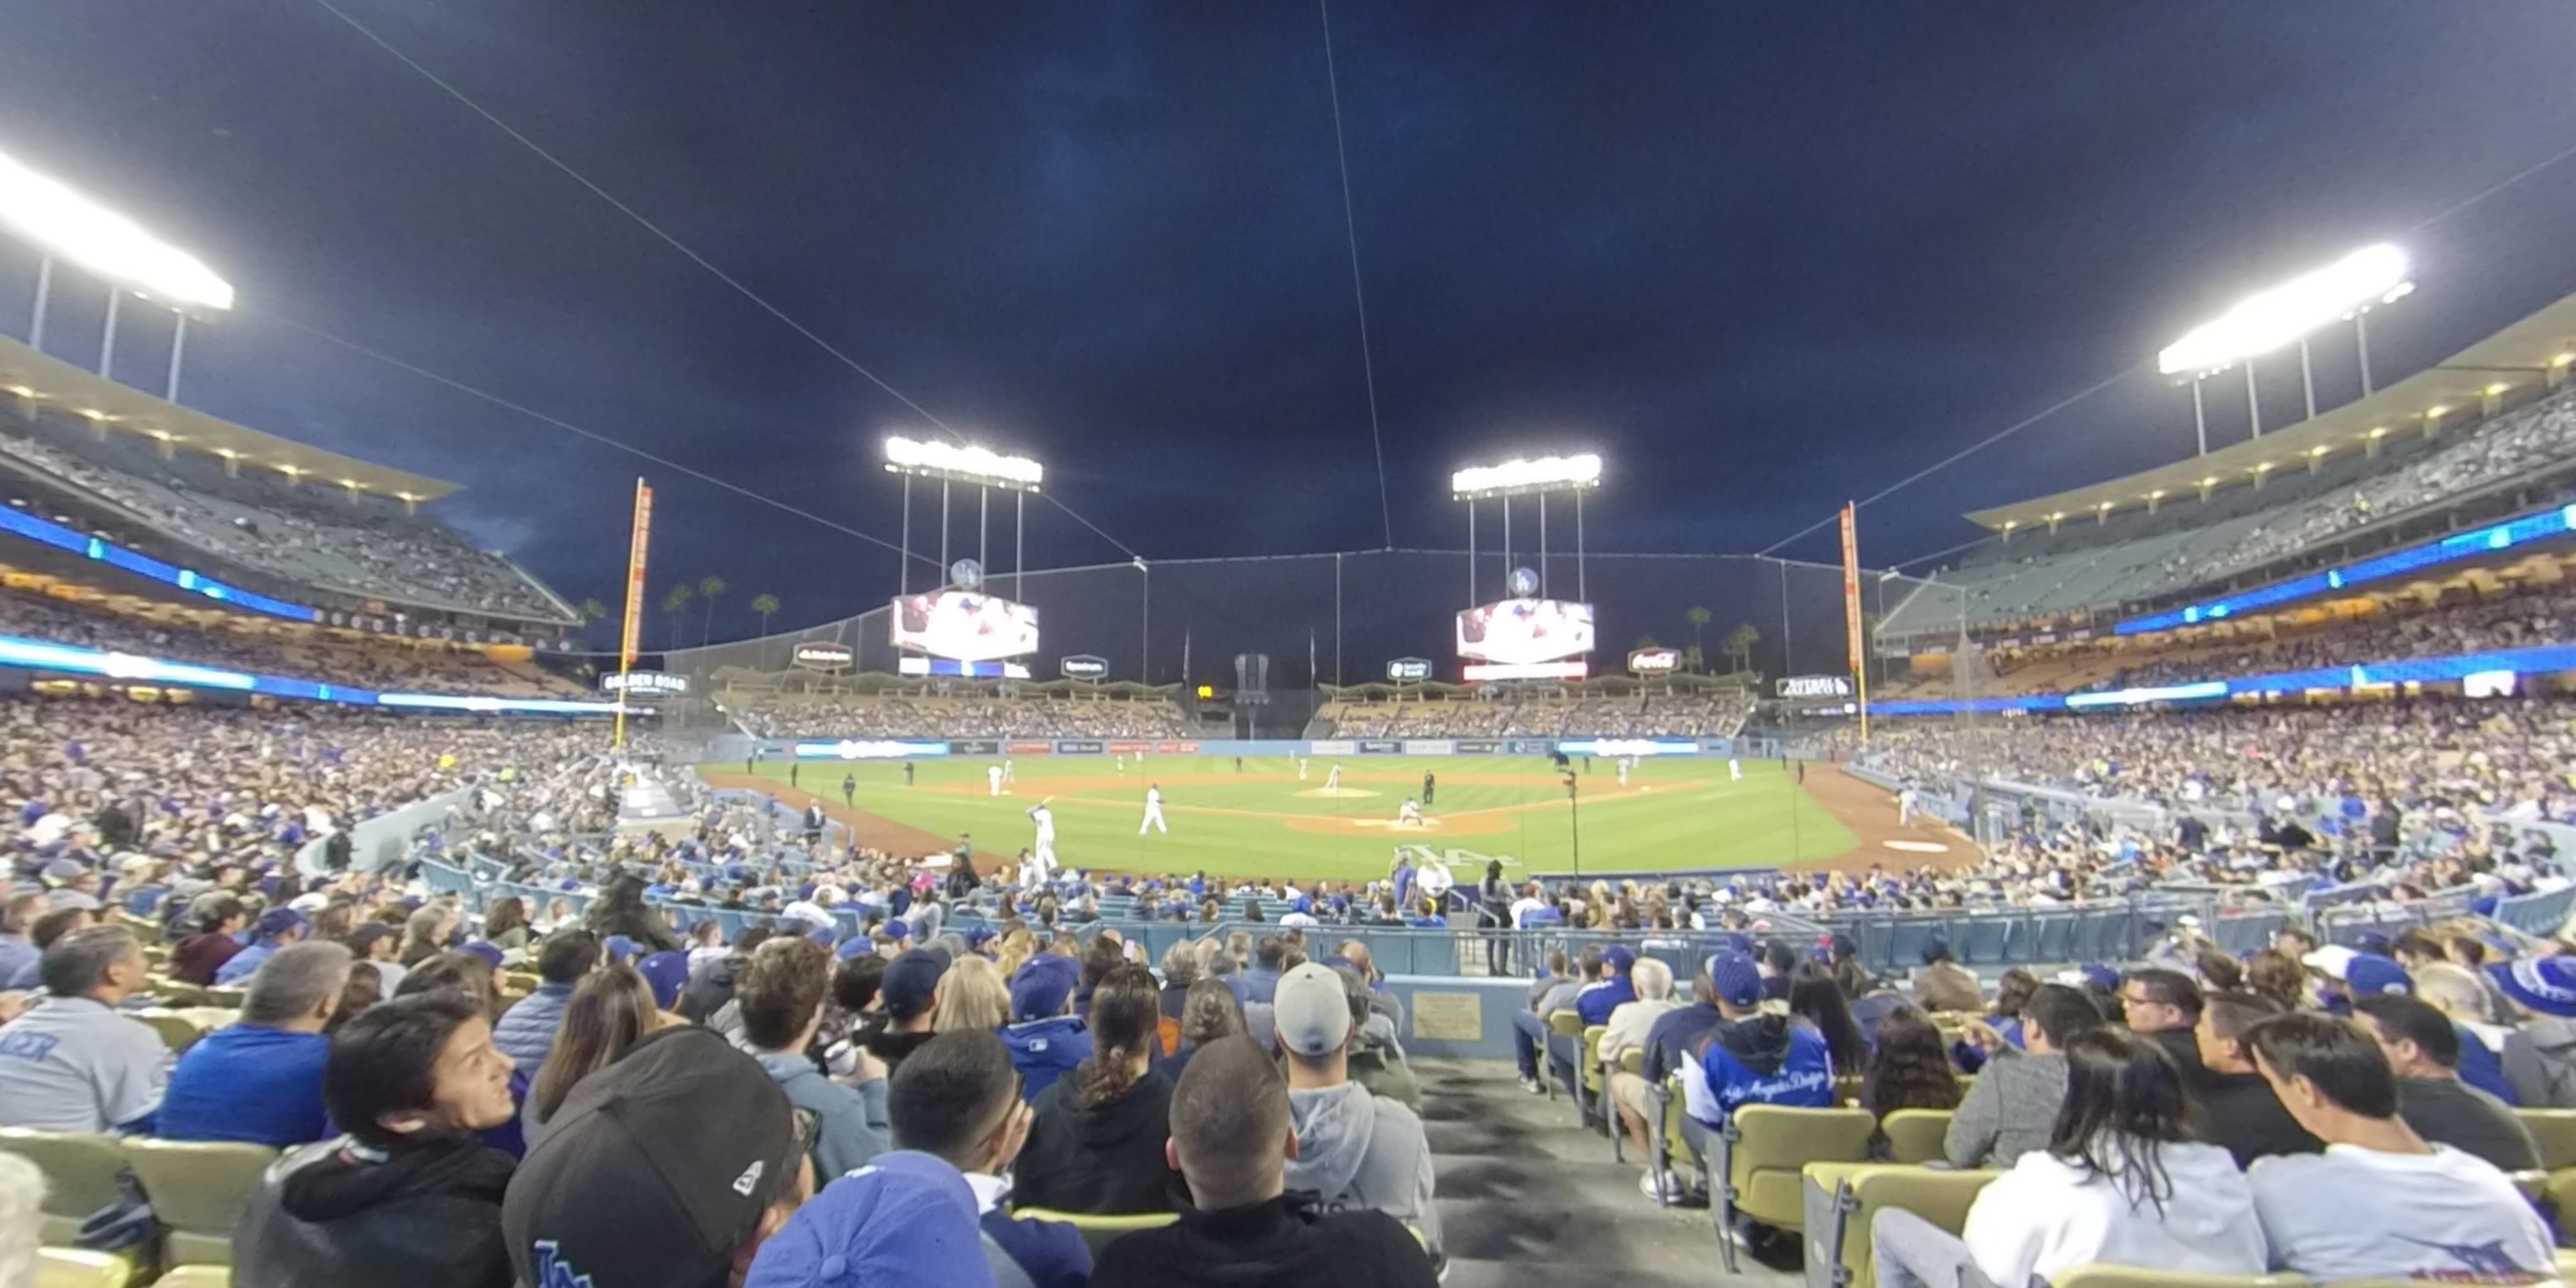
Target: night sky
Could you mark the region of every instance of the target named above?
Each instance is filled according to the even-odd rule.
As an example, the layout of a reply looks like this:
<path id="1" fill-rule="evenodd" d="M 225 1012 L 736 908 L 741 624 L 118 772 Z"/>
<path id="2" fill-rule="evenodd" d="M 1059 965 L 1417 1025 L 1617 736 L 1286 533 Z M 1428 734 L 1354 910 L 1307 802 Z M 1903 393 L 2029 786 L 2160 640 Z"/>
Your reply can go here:
<path id="1" fill-rule="evenodd" d="M 1976 535 L 1960 512 L 2153 465 L 2189 449 L 2188 397 L 2149 374 L 2153 351 L 2242 292 L 2383 238 L 2414 253 L 2421 290 L 2373 322 L 2377 374 L 2389 382 L 2576 288 L 2576 160 L 2444 212 L 2576 143 L 2576 9 L 2557 0 L 1947 5 L 1336 3 L 1331 15 L 1393 532 L 1383 519 L 1318 9 L 1299 0 L 1043 5 L 993 0 L 822 5 L 333 0 L 340 8 L 950 426 L 1048 462 L 1056 507 L 1031 509 L 1034 564 L 1463 544 L 1449 470 L 1522 452 L 1594 448 L 1611 462 L 1589 531 L 1595 549 L 1749 553 L 2108 376 L 2127 380 L 1862 512 L 1869 563 L 1928 554 Z M 236 316 L 192 333 L 185 402 L 250 425 L 466 484 L 440 512 L 574 596 L 614 597 L 635 458 L 331 343 L 363 345 L 884 539 L 895 536 L 897 488 L 874 464 L 885 431 L 937 432 L 919 415 L 310 0 L 0 0 L 0 145 L 193 249 L 239 288 Z M 752 592 L 778 593 L 786 627 L 883 603 L 896 561 L 876 545 L 652 465 L 662 500 L 657 567 L 731 582 L 716 634 L 747 633 Z M 96 292 L 58 289 L 52 351 L 95 359 Z M 23 336 L 33 256 L 0 244 L 0 329 Z M 160 341 L 139 325 L 121 343 L 120 376 L 158 390 Z M 2272 364 L 2267 422 L 2295 417 L 2296 364 Z M 2348 343 L 2320 349 L 2321 393 L 2352 396 Z M 2217 398 L 2215 433 L 2242 434 L 2241 404 Z M 1830 528 L 1783 552 L 1832 559 Z"/>

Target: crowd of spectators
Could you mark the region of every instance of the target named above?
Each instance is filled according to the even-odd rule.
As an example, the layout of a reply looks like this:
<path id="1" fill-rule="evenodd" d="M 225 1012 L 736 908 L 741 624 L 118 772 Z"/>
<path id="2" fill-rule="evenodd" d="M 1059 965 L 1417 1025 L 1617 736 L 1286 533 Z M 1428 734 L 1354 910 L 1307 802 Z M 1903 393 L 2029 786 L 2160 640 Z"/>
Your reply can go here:
<path id="1" fill-rule="evenodd" d="M 1084 738 L 1163 739 L 1192 737 L 1182 710 L 1166 698 L 1094 698 L 1035 695 L 1002 698 L 918 697 L 814 691 L 759 693 L 736 690 L 719 697 L 720 704 L 748 733 L 765 738 Z"/>
<path id="2" fill-rule="evenodd" d="M 1623 737 L 1732 737 L 1753 710 L 1749 696 L 1733 693 L 1659 693 L 1541 696 L 1498 691 L 1457 698 L 1341 703 L 1323 711 L 1339 738 L 1419 738 L 1600 736 Z"/>
<path id="3" fill-rule="evenodd" d="M 213 461 L 186 452 L 164 461 L 136 442 L 92 440 L 0 417 L 0 454 L 22 469 L 97 499 L 151 528 L 234 563 L 301 584 L 444 607 L 562 622 L 565 611 L 507 560 L 474 547 L 454 530 L 379 498 L 350 498 L 325 483 L 297 489 L 283 480 L 224 474 Z"/>

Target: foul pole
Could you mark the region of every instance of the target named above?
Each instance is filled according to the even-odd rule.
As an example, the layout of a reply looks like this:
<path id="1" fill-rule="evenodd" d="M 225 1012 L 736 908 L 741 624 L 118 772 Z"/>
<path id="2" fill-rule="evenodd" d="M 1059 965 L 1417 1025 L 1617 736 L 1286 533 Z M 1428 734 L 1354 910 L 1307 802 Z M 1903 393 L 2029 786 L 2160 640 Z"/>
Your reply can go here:
<path id="1" fill-rule="evenodd" d="M 612 747 L 621 750 L 625 746 L 628 709 L 628 678 L 637 655 L 643 617 L 652 497 L 652 490 L 640 476 L 636 482 L 631 529 L 626 601 L 620 643 L 619 682 Z"/>

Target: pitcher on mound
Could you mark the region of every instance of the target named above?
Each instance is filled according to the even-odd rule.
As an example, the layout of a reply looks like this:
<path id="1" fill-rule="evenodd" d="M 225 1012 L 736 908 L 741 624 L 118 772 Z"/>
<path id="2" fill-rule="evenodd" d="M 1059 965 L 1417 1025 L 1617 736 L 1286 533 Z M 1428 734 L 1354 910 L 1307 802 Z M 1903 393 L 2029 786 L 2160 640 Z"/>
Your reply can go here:
<path id="1" fill-rule="evenodd" d="M 1147 793 L 1144 816 L 1139 829 L 1139 835 L 1143 836 L 1150 830 L 1157 830 L 1167 835 L 1168 827 L 1164 819 L 1159 784 L 1151 784 Z"/>

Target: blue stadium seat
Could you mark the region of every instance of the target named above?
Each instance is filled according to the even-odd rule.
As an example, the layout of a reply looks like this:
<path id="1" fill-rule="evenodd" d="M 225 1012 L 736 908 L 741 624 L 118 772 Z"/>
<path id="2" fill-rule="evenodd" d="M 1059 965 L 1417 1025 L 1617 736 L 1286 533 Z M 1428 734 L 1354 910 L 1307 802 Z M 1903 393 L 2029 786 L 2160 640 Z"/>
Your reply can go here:
<path id="1" fill-rule="evenodd" d="M 2034 924 L 2030 933 L 2030 949 L 2024 956 L 2031 962 L 2052 963 L 2077 960 L 2074 951 L 2074 932 L 2080 914 L 2068 912 L 2047 912 L 2033 915 Z"/>
<path id="2" fill-rule="evenodd" d="M 1971 965 L 1999 964 L 2008 961 L 2015 931 L 2027 927 L 2028 918 L 2012 913 L 1979 913 L 1965 919 L 1963 930 L 1952 941 L 1961 962 Z"/>

